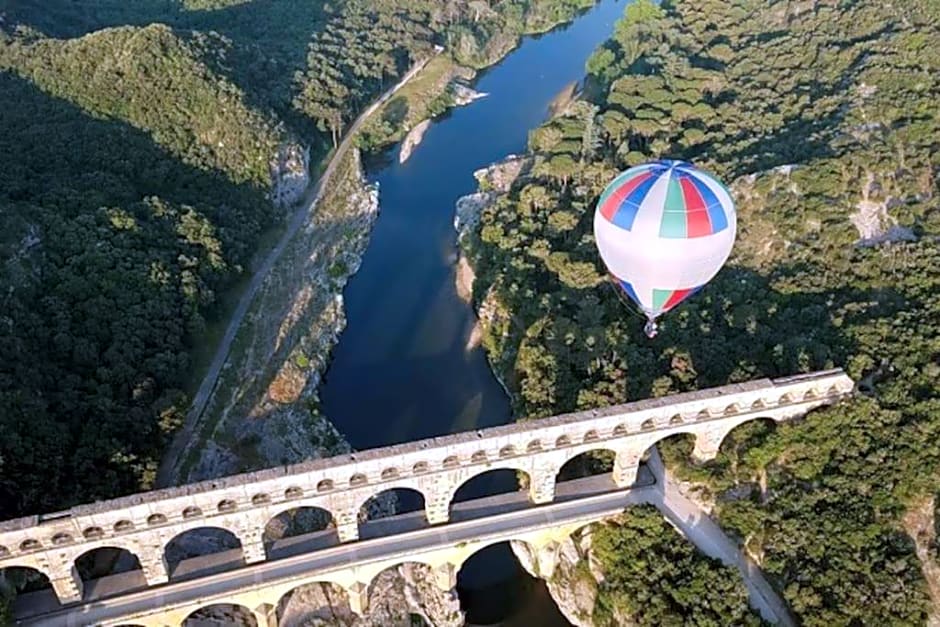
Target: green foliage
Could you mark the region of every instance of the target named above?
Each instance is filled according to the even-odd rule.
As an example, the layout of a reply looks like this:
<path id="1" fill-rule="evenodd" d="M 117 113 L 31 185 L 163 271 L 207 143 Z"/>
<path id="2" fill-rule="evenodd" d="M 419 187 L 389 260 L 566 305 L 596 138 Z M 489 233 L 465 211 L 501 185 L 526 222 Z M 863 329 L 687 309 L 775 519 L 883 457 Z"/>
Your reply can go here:
<path id="1" fill-rule="evenodd" d="M 940 83 L 940 29 L 937 3 L 917 2 L 896 10 L 875 2 L 832 3 L 804 11 L 795 4 L 741 1 L 634 3 L 610 41 L 588 62 L 595 88 L 585 92 L 598 109 L 594 118 L 575 113 L 553 119 L 530 134 L 531 172 L 482 213 L 478 235 L 465 241 L 475 268 L 477 294 L 489 294 L 503 315 L 484 330 L 484 345 L 511 391 L 517 416 L 535 417 L 745 380 L 843 366 L 861 385 L 861 398 L 776 429 L 760 423 L 733 431 L 715 461 L 701 467 L 685 464 L 689 442 L 670 442 L 662 451 L 671 467 L 716 497 L 719 521 L 740 535 L 804 624 L 922 624 L 928 598 L 910 539 L 900 533 L 900 518 L 910 498 L 937 491 L 940 480 L 940 326 L 940 211 L 937 179 Z M 567 264 L 593 264 L 596 277 L 606 276 L 595 250 L 591 226 L 596 197 L 619 170 L 660 155 L 692 160 L 730 182 L 738 207 L 738 239 L 730 263 L 700 294 L 665 317 L 660 335 L 652 342 L 641 336 L 642 322 L 608 281 L 573 280 Z M 594 155 L 581 149 L 592 124 L 601 130 Z M 858 225 L 863 208 L 876 227 L 863 236 Z M 896 226 L 901 237 L 868 237 Z"/>
<path id="2" fill-rule="evenodd" d="M 13 594 L 4 587 L 0 586 L 0 625 L 9 625 L 13 624 L 12 604 L 13 598 Z"/>
<path id="3" fill-rule="evenodd" d="M 660 513 L 650 505 L 628 508 L 621 523 L 598 526 L 592 533 L 592 550 L 604 574 L 604 581 L 600 584 L 593 617 L 595 624 L 614 627 L 628 621 L 642 626 L 679 625 L 761 625 L 760 619 L 748 606 L 748 594 L 738 572 L 733 568 L 700 553 L 681 535 L 665 521 Z"/>
<path id="4" fill-rule="evenodd" d="M 193 375 L 190 355 L 206 330 L 206 320 L 220 315 L 217 294 L 230 288 L 249 263 L 263 233 L 283 218 L 266 197 L 271 183 L 270 163 L 279 145 L 302 136 L 316 162 L 358 112 L 434 46 L 461 34 L 473 41 L 473 62 L 490 63 L 522 34 L 567 20 L 590 0 L 512 0 L 489 8 L 480 2 L 431 0 L 344 0 L 333 4 L 312 0 L 95 0 L 25 0 L 4 5 L 0 21 L 0 249 L 0 518 L 51 510 L 149 487 L 167 436 L 182 425 Z"/>
<path id="5" fill-rule="evenodd" d="M 249 182 L 266 186 L 270 181 L 268 162 L 282 139 L 274 124 L 246 106 L 244 94 L 234 85 L 213 73 L 200 61 L 198 48 L 187 44 L 165 25 L 155 24 L 142 28 L 122 27 L 71 40 L 42 39 L 37 41 L 14 39 L 8 46 L 0 47 L 0 67 L 15 71 L 51 96 L 71 102 L 95 115 L 118 119 L 150 133 L 156 143 L 183 162 L 199 169 L 224 171 L 235 183 Z"/>
<path id="6" fill-rule="evenodd" d="M 91 118 L 73 105 L 47 96 L 23 79 L 0 72 L 0 96 L 11 105 L 0 112 L 0 203 L 8 229 L 0 275 L 5 295 L 0 353 L 0 456 L 3 460 L 0 514 L 7 516 L 134 489 L 151 478 L 165 434 L 178 425 L 188 363 L 187 349 L 202 328 L 204 314 L 231 271 L 242 263 L 256 234 L 269 223 L 262 191 L 247 185 L 233 185 L 226 176 L 189 167 L 155 146 L 148 135 L 119 122 Z"/>
<path id="7" fill-rule="evenodd" d="M 444 42 L 457 62 L 477 67 L 489 65 L 513 48 L 520 34 L 545 30 L 571 18 L 577 10 L 591 6 L 594 0 L 509 0 L 492 5 L 473 1 L 445 2 L 438 0 L 351 0 L 346 2 L 342 13 L 328 20 L 322 32 L 316 34 L 309 45 L 305 71 L 297 75 L 298 93 L 294 99 L 294 106 L 316 121 L 320 130 L 331 133 L 335 139 L 375 94 L 394 82 L 417 59 L 429 56 L 433 42 Z M 389 137 L 404 117 L 404 113 L 384 121 L 389 128 L 371 129 L 370 134 Z M 444 99 L 431 103 L 429 115 L 441 112 L 448 102 Z M 370 148 L 380 142 L 371 138 L 363 147 Z M 387 106 L 385 111 L 390 114 L 396 108 Z"/>

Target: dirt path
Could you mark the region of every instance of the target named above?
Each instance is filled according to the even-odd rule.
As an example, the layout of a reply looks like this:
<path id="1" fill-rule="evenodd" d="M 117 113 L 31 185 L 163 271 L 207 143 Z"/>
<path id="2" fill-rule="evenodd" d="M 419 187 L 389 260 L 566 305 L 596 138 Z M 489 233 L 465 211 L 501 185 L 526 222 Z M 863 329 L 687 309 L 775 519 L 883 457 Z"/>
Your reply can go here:
<path id="1" fill-rule="evenodd" d="M 337 166 L 354 141 L 356 134 L 366 120 L 390 98 L 413 78 L 434 56 L 416 63 L 402 78 L 399 82 L 385 92 L 356 118 L 335 151 L 322 175 L 312 189 L 311 193 L 292 215 L 284 233 L 252 277 L 251 281 L 242 294 L 226 328 L 225 333 L 214 355 L 210 366 L 193 399 L 183 427 L 178 431 L 163 456 L 155 484 L 157 488 L 173 485 L 177 482 L 178 466 L 199 425 L 206 406 L 228 357 L 232 344 L 249 308 L 263 283 L 289 243 L 304 223 L 308 215 L 313 212 Z"/>

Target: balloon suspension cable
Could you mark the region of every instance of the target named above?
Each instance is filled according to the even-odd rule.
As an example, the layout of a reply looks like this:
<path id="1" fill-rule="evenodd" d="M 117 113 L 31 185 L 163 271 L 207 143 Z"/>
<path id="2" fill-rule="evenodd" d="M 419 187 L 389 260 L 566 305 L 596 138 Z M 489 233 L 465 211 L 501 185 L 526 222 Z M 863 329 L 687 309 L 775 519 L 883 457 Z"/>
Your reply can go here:
<path id="1" fill-rule="evenodd" d="M 649 339 L 653 339 L 658 333 L 659 328 L 654 318 L 651 318 L 644 312 L 631 300 L 623 293 L 623 290 L 612 281 L 609 284 L 615 293 L 617 297 L 629 312 L 639 318 L 647 320 L 643 330 Z"/>
<path id="2" fill-rule="evenodd" d="M 612 281 L 609 283 L 617 298 L 624 306 L 628 312 L 637 317 L 645 320 L 648 316 L 630 299 L 626 296 L 621 288 Z"/>

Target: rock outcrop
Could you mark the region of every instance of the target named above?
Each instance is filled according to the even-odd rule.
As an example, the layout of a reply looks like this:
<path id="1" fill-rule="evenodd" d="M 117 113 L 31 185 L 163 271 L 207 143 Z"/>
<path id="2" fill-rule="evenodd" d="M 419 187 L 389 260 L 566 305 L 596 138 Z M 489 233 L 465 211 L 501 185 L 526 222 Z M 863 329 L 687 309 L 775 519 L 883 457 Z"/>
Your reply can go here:
<path id="1" fill-rule="evenodd" d="M 270 163 L 272 186 L 270 197 L 274 205 L 279 208 L 291 206 L 300 200 L 310 183 L 309 166 L 309 148 L 294 144 L 285 144 L 280 147 L 277 153 Z"/>
<path id="2" fill-rule="evenodd" d="M 485 92 L 479 92 L 461 83 L 455 82 L 451 84 L 450 89 L 455 106 L 463 106 L 471 103 L 477 100 L 488 96 L 489 94 Z"/>
<path id="3" fill-rule="evenodd" d="M 454 227 L 458 234 L 458 241 L 462 241 L 467 234 L 475 231 L 478 224 L 482 211 L 487 207 L 495 200 L 496 196 L 495 192 L 484 191 L 482 192 L 476 192 L 462 197 L 457 200 L 455 208 Z"/>
<path id="4" fill-rule="evenodd" d="M 456 591 L 443 591 L 435 586 L 428 565 L 407 563 L 381 572 L 369 586 L 368 610 L 362 618 L 351 611 L 346 592 L 334 584 L 316 583 L 300 587 L 289 594 L 281 603 L 279 624 L 284 627 L 412 627 L 415 618 L 419 618 L 427 625 L 438 627 L 460 627 L 465 623 Z"/>
<path id="5" fill-rule="evenodd" d="M 604 575 L 591 550 L 592 525 L 584 528 L 564 541 L 556 551 L 547 552 L 533 551 L 529 545 L 519 542 L 511 542 L 512 549 L 523 568 L 533 576 L 545 580 L 550 593 L 560 611 L 574 627 L 594 627 L 593 611 L 598 592 L 598 587 L 604 580 Z M 618 615 L 616 624 L 625 627 L 635 624 L 627 617 Z"/>
<path id="6" fill-rule="evenodd" d="M 899 225 L 896 219 L 889 214 L 888 209 L 903 204 L 902 200 L 885 195 L 874 174 L 869 172 L 861 191 L 861 197 L 856 206 L 856 212 L 850 216 L 850 220 L 859 232 L 860 238 L 858 244 L 862 246 L 872 246 L 887 242 L 913 241 L 917 239 L 911 228 Z"/>
<path id="7" fill-rule="evenodd" d="M 399 153 L 399 163 L 405 163 L 411 155 L 413 151 L 421 142 L 425 133 L 430 126 L 432 120 L 428 119 L 419 123 L 410 130 L 403 140 Z"/>
<path id="8" fill-rule="evenodd" d="M 903 527 L 914 542 L 916 555 L 920 561 L 931 602 L 927 622 L 927 627 L 940 627 L 940 561 L 935 557 L 934 548 L 937 542 L 937 522 L 935 518 L 936 504 L 934 496 L 924 499 L 910 507 L 902 520 Z"/>
<path id="9" fill-rule="evenodd" d="M 495 201 L 499 194 L 508 192 L 515 181 L 531 167 L 532 161 L 530 157 L 514 155 L 509 155 L 503 160 L 487 167 L 476 170 L 473 175 L 478 181 L 480 191 L 462 197 L 457 200 L 455 210 L 454 227 L 458 234 L 458 241 L 462 241 L 467 234 L 475 231 L 482 211 Z"/>

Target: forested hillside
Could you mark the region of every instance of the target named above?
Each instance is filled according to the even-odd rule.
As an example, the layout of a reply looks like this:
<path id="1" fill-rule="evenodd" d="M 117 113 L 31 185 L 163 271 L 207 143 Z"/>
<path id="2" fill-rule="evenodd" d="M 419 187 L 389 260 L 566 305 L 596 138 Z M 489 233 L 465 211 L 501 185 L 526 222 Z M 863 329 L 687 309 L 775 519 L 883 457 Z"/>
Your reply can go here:
<path id="1" fill-rule="evenodd" d="M 594 624 L 613 627 L 633 623 L 641 625 L 721 625 L 750 626 L 762 625 L 758 614 L 748 607 L 747 589 L 736 570 L 702 554 L 652 506 L 641 505 L 630 508 L 622 520 L 598 526 L 592 533 L 591 543 L 593 553 L 604 568 L 604 585 L 599 591 L 593 616 Z"/>
<path id="2" fill-rule="evenodd" d="M 459 62 L 481 64 L 495 60 L 523 31 L 543 29 L 570 17 L 591 0 L 512 0 L 490 7 L 487 3 L 437 0 L 380 1 L 258 0 L 26 0 L 0 4 L 0 345 L 0 518 L 56 509 L 149 486 L 167 435 L 180 425 L 193 379 L 192 353 L 204 338 L 205 323 L 223 316 L 218 297 L 245 273 L 264 233 L 281 224 L 285 212 L 269 201 L 274 154 L 288 142 L 311 146 L 312 162 L 321 159 L 356 113 L 437 44 L 450 45 Z"/>
<path id="3" fill-rule="evenodd" d="M 856 399 L 776 429 L 761 423 L 735 430 L 716 461 L 697 468 L 684 461 L 691 444 L 682 440 L 666 443 L 667 460 L 683 476 L 700 482 L 722 525 L 740 536 L 804 625 L 924 624 L 928 608 L 927 590 L 911 537 L 901 524 L 905 511 L 940 489 L 940 199 L 937 181 L 940 149 L 940 4 L 927 0 L 906 3 L 678 0 L 658 4 L 641 0 L 629 6 L 612 39 L 589 60 L 585 98 L 530 134 L 531 171 L 483 213 L 478 234 L 466 244 L 478 276 L 473 290 L 485 310 L 485 341 L 491 360 L 512 391 L 517 415 L 529 418 L 748 379 L 842 366 L 860 383 Z M 728 265 L 706 289 L 666 317 L 659 337 L 648 341 L 642 334 L 643 319 L 622 302 L 597 258 L 591 226 L 596 197 L 618 170 L 657 157 L 688 159 L 730 182 L 739 213 L 738 241 Z"/>

